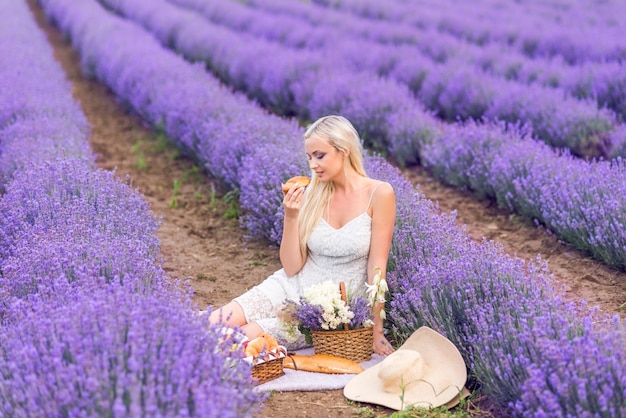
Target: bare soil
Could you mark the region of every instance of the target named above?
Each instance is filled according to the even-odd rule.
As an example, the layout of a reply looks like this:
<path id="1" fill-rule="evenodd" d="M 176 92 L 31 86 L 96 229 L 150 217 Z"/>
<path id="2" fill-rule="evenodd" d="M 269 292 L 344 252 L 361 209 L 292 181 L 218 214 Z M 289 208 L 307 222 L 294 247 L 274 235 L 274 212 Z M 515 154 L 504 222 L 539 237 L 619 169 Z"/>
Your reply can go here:
<path id="1" fill-rule="evenodd" d="M 73 86 L 73 96 L 79 101 L 93 128 L 91 142 L 99 167 L 115 171 L 121 177 L 130 176 L 132 183 L 150 204 L 153 211 L 163 217 L 163 224 L 159 230 L 165 269 L 172 278 L 188 278 L 195 290 L 195 299 L 199 307 L 220 306 L 259 282 L 280 267 L 277 250 L 263 240 L 249 240 L 232 215 L 232 206 L 223 200 L 226 191 L 191 160 L 183 156 L 137 117 L 131 114 L 118 103 L 110 90 L 93 80 L 84 77 L 80 68 L 78 55 L 58 31 L 47 23 L 41 11 L 29 0 L 39 24 L 49 37 L 56 58 L 61 64 Z M 546 260 L 556 280 L 565 286 L 567 295 L 573 299 L 584 299 L 604 312 L 626 316 L 625 310 L 618 310 L 619 305 L 626 301 L 626 273 L 615 270 L 573 249 L 542 229 L 522 221 L 491 203 L 478 201 L 469 193 L 445 186 L 419 168 L 410 168 L 404 172 L 430 200 L 438 202 L 442 212 L 456 211 L 458 221 L 473 238 L 494 240 L 502 244 L 507 253 L 529 260 L 540 254 Z M 390 415 L 390 410 L 347 402 L 339 390 L 327 391 L 273 393 L 259 416 L 266 417 L 298 416 L 307 417 L 379 416 Z M 474 397 L 469 410 L 475 416 L 501 416 L 484 398 Z M 180 184 L 178 190 L 174 185 L 175 180 Z"/>

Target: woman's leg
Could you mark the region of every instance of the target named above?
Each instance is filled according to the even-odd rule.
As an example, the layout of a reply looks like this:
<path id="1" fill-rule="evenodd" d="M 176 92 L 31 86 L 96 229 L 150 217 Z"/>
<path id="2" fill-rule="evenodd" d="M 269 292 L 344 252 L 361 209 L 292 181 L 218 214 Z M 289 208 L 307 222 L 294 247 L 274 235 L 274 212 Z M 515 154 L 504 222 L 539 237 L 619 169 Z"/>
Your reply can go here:
<path id="1" fill-rule="evenodd" d="M 253 339 L 257 337 L 262 333 L 265 331 L 255 322 L 251 322 L 242 327 L 242 329 L 247 337 L 250 339 Z"/>
<path id="2" fill-rule="evenodd" d="M 209 322 L 212 324 L 216 324 L 220 323 L 230 327 L 237 326 L 242 327 L 247 324 L 243 309 L 237 302 L 232 301 L 220 308 L 212 311 L 209 317 Z"/>
<path id="3" fill-rule="evenodd" d="M 263 330 L 255 321 L 247 323 L 243 309 L 240 304 L 235 301 L 232 301 L 221 308 L 212 311 L 209 318 L 209 322 L 212 324 L 216 324 L 220 323 L 230 327 L 240 327 L 245 334 L 250 339 L 255 338 L 263 332 Z"/>

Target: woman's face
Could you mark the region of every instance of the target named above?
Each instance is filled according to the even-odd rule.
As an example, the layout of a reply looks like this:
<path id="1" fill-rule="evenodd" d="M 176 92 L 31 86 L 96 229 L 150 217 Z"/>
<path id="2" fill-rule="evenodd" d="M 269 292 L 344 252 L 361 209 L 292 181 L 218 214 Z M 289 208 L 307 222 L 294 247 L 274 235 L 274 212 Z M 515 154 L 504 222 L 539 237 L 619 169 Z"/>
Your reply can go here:
<path id="1" fill-rule="evenodd" d="M 305 149 L 311 170 L 315 172 L 320 181 L 324 182 L 340 180 L 344 173 L 343 167 L 344 167 L 345 154 L 339 151 L 331 145 L 327 139 L 313 136 L 305 141 Z"/>

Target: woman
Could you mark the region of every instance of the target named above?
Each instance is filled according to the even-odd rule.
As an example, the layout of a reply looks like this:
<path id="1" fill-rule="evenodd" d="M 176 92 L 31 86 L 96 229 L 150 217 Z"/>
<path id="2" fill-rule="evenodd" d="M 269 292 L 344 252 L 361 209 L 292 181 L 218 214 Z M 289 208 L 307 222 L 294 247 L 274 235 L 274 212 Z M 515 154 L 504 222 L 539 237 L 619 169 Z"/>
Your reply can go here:
<path id="1" fill-rule="evenodd" d="M 363 152 L 359 136 L 352 124 L 344 117 L 331 115 L 321 118 L 309 126 L 304 134 L 305 148 L 311 171 L 311 181 L 307 189 L 295 185 L 283 195 L 284 223 L 280 251 L 280 258 L 283 268 L 221 309 L 213 311 L 210 318 L 213 323 L 224 322 L 228 325 L 241 327 L 251 340 L 263 332 L 269 333 L 291 350 L 305 346 L 303 335 L 293 344 L 287 342 L 276 313 L 287 299 L 297 300 L 307 287 L 332 279 L 338 284 L 343 280 L 351 291 L 363 291 L 365 282 L 371 283 L 379 267 L 384 278 L 394 228 L 396 207 L 394 191 L 388 183 L 367 177 L 363 167 Z M 383 306 L 380 302 L 375 307 L 373 352 L 386 356 L 394 351 L 383 333 L 383 322 L 378 313 Z"/>

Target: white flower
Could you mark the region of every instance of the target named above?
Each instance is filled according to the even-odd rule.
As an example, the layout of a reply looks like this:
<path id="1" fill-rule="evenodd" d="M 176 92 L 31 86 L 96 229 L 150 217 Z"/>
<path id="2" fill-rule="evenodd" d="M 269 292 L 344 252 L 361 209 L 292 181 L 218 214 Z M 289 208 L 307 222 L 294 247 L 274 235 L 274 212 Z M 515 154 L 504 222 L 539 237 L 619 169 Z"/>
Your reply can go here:
<path id="1" fill-rule="evenodd" d="M 376 303 L 380 303 L 384 304 L 386 299 L 385 298 L 386 292 L 388 291 L 388 287 L 386 279 L 382 278 L 382 273 L 380 267 L 375 267 L 376 273 L 373 279 L 372 285 L 366 284 L 367 288 L 366 292 L 369 305 L 373 308 Z M 382 319 L 386 319 L 386 314 L 383 308 L 380 311 L 380 316 Z"/>
<path id="2" fill-rule="evenodd" d="M 305 290 L 303 297 L 312 304 L 319 305 L 323 308 L 322 316 L 323 322 L 321 326 L 323 330 L 333 330 L 339 328 L 342 324 L 347 323 L 354 317 L 354 313 L 350 310 L 348 305 L 341 299 L 341 295 L 339 285 L 329 280 L 320 284 L 312 286 Z"/>

